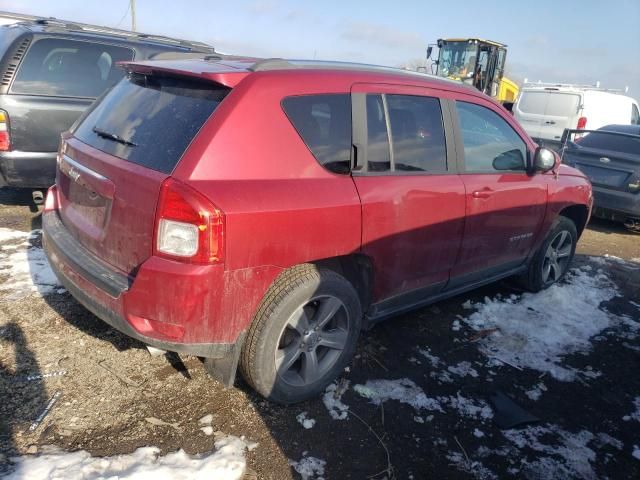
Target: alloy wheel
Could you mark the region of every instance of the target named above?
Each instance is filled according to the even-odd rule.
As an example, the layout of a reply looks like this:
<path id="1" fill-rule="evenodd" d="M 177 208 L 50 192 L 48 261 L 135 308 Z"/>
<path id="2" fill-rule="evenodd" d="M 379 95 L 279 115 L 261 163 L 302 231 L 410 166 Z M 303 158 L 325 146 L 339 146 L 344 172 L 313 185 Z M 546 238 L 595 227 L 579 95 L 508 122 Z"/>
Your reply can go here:
<path id="1" fill-rule="evenodd" d="M 315 297 L 294 311 L 283 328 L 275 354 L 275 364 L 278 376 L 285 382 L 293 386 L 303 386 L 311 384 L 323 377 L 335 364 L 346 347 L 349 335 L 349 314 L 343 302 L 336 297 L 327 295 Z"/>
<path id="2" fill-rule="evenodd" d="M 542 280 L 545 285 L 554 283 L 560 279 L 568 267 L 573 247 L 573 240 L 570 232 L 563 230 L 556 235 L 550 243 L 546 251 L 542 267 Z"/>

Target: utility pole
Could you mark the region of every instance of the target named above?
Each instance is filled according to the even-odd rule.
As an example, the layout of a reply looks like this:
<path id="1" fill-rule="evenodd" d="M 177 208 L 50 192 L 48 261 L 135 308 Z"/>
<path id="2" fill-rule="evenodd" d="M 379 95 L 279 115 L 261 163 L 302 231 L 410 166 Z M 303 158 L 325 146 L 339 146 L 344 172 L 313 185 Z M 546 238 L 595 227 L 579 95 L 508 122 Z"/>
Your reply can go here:
<path id="1" fill-rule="evenodd" d="M 136 30 L 136 17 L 135 4 L 135 0 L 130 0 L 131 18 L 131 30 L 135 32 Z"/>

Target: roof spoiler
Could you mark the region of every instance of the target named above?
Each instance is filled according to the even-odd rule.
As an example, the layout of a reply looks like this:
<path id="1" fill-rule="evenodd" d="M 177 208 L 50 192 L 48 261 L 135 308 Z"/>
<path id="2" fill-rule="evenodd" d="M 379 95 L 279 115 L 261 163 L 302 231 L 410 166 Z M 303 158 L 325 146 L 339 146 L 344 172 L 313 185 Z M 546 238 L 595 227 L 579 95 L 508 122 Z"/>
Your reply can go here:
<path id="1" fill-rule="evenodd" d="M 146 75 L 168 75 L 192 78 L 215 83 L 228 88 L 233 88 L 251 72 L 219 62 L 214 62 L 223 67 L 218 69 L 204 70 L 192 69 L 186 68 L 192 65 L 194 59 L 186 59 L 175 61 L 145 61 L 141 62 L 129 61 L 117 62 L 117 65 L 126 71 Z"/>

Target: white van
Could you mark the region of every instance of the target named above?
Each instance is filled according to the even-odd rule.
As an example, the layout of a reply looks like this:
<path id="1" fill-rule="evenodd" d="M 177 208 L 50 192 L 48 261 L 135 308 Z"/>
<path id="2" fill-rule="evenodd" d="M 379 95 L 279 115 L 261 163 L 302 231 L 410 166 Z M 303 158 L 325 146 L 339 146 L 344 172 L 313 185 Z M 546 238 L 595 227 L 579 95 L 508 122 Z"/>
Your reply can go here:
<path id="1" fill-rule="evenodd" d="M 537 142 L 553 148 L 559 146 L 561 137 L 565 128 L 594 130 L 609 124 L 640 124 L 640 116 L 638 102 L 632 98 L 624 95 L 620 92 L 602 89 L 594 86 L 587 86 L 560 84 L 537 84 L 524 84 L 513 110 L 515 117 L 531 137 Z"/>

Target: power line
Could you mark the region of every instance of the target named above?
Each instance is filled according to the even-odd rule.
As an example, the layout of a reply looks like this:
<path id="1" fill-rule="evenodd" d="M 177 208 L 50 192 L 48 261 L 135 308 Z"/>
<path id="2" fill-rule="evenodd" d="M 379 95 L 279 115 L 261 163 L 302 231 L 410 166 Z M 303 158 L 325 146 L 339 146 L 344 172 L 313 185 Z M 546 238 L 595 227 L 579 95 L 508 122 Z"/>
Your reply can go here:
<path id="1" fill-rule="evenodd" d="M 129 12 L 129 11 L 131 7 L 131 2 L 128 2 L 127 8 L 125 11 L 125 12 L 119 21 L 116 25 L 115 28 L 118 28 L 121 24 Z"/>

